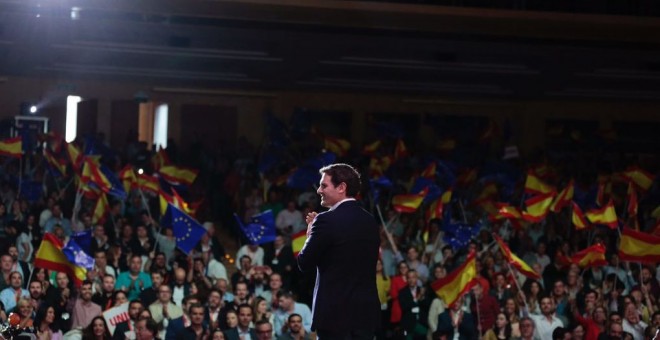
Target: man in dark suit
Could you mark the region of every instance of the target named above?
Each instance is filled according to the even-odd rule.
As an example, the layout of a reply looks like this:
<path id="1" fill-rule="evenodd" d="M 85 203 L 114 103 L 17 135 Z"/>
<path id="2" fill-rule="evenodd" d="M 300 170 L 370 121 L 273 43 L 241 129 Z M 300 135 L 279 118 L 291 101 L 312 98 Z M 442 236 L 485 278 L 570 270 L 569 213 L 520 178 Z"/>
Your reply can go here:
<path id="1" fill-rule="evenodd" d="M 199 304 L 199 300 L 196 295 L 187 295 L 183 300 L 183 307 L 182 305 L 183 315 L 180 317 L 169 321 L 166 331 L 165 340 L 176 340 L 178 336 L 183 330 L 191 325 L 191 321 L 188 312 L 191 306 L 194 305 Z"/>
<path id="2" fill-rule="evenodd" d="M 461 297 L 442 313 L 438 317 L 437 333 L 446 334 L 447 339 L 454 339 L 454 333 L 458 331 L 458 340 L 477 340 L 479 337 L 475 321 L 472 315 L 463 311 L 462 308 L 464 299 Z"/>
<path id="3" fill-rule="evenodd" d="M 227 340 L 238 340 L 246 338 L 249 334 L 250 339 L 257 339 L 257 334 L 254 328 L 251 328 L 250 325 L 253 319 L 252 308 L 247 304 L 243 304 L 238 307 L 238 323 L 237 327 L 231 328 L 223 332 Z M 272 327 L 271 330 L 272 333 Z"/>
<path id="4" fill-rule="evenodd" d="M 408 285 L 400 290 L 398 297 L 402 312 L 401 325 L 406 333 L 406 339 L 425 339 L 427 334 L 427 323 L 429 306 L 426 302 L 424 289 L 418 286 L 418 274 L 413 268 L 406 273 L 406 280 Z"/>
<path id="5" fill-rule="evenodd" d="M 299 268 L 304 272 L 316 271 L 317 275 L 314 293 L 313 308 L 312 329 L 317 331 L 319 339 L 334 338 L 359 339 L 372 339 L 379 325 L 380 305 L 378 298 L 376 284 L 376 266 L 380 241 L 378 224 L 372 215 L 360 207 L 355 198 L 360 188 L 360 174 L 348 164 L 334 164 L 318 170 L 322 175 L 319 187 L 317 191 L 321 198 L 321 205 L 330 210 L 319 214 L 312 212 L 305 218 L 308 225 L 306 242 L 297 259 Z"/>
<path id="6" fill-rule="evenodd" d="M 128 311 L 130 319 L 126 321 L 122 322 L 117 325 L 113 334 L 113 340 L 124 340 L 126 337 L 128 332 L 132 332 L 134 337 L 135 322 L 137 322 L 140 314 L 144 309 L 142 302 L 138 300 L 134 300 L 130 302 Z"/>

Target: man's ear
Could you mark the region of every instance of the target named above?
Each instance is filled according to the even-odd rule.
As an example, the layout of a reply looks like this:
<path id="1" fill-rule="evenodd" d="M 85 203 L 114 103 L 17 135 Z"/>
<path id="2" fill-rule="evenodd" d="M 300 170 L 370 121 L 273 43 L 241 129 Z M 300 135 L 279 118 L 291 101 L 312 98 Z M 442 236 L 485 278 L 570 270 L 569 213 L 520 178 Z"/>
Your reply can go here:
<path id="1" fill-rule="evenodd" d="M 347 184 L 345 182 L 341 182 L 337 187 L 338 191 L 345 193 L 346 193 L 347 189 Z"/>

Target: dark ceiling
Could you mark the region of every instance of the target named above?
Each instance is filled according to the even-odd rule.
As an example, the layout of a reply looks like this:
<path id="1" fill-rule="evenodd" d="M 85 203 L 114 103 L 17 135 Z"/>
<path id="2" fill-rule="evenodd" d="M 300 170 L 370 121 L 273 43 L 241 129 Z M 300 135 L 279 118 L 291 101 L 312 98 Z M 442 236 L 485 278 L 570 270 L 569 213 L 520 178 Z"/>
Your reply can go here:
<path id="1" fill-rule="evenodd" d="M 446 10 L 439 7 L 384 4 L 381 11 L 376 3 L 321 1 L 297 4 L 293 1 L 235 1 L 231 2 L 134 0 L 102 1 L 10 1 L 0 0 L 0 75 L 138 81 L 155 87 L 213 89 L 349 91 L 527 99 L 550 98 L 590 98 L 640 100 L 660 100 L 660 25 L 657 19 L 555 14 L 517 14 L 513 17 L 503 11 L 471 10 Z"/>

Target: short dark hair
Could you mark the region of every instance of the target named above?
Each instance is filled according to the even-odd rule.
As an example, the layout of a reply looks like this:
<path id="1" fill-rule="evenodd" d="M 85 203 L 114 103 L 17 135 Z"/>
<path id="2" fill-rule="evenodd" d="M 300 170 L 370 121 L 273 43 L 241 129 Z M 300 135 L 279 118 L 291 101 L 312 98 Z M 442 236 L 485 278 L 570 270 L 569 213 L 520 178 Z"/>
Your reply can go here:
<path id="1" fill-rule="evenodd" d="M 146 318 L 138 321 L 145 321 L 145 326 L 152 334 L 157 335 L 158 333 L 158 324 L 156 321 L 151 318 Z"/>
<path id="2" fill-rule="evenodd" d="M 292 313 L 288 318 L 287 321 L 290 322 L 291 322 L 291 321 L 293 317 L 297 317 L 301 318 L 302 321 L 302 317 L 301 315 L 296 313 Z"/>
<path id="3" fill-rule="evenodd" d="M 197 303 L 193 304 L 189 307 L 188 312 L 189 314 L 193 314 L 190 312 L 195 308 L 200 308 L 204 309 L 205 307 L 200 303 Z"/>
<path id="4" fill-rule="evenodd" d="M 240 310 L 243 308 L 247 308 L 251 311 L 252 311 L 252 307 L 248 304 L 246 303 L 242 303 L 244 304 L 240 304 L 237 308 L 237 310 L 240 314 Z"/>
<path id="5" fill-rule="evenodd" d="M 273 327 L 273 326 L 268 320 L 262 319 L 255 323 L 255 329 L 260 326 L 266 324 L 268 324 L 271 328 L 272 331 Z"/>
<path id="6" fill-rule="evenodd" d="M 93 282 L 90 280 L 87 279 L 83 281 L 81 285 L 81 287 L 84 286 L 88 285 L 93 286 Z"/>
<path id="7" fill-rule="evenodd" d="M 194 294 L 192 294 L 184 297 L 182 301 L 182 305 L 185 305 L 189 300 L 194 299 L 199 300 L 198 296 Z"/>
<path id="8" fill-rule="evenodd" d="M 324 167 L 319 170 L 319 173 L 326 174 L 330 177 L 332 184 L 336 187 L 342 183 L 346 183 L 346 197 L 355 197 L 359 193 L 361 186 L 360 174 L 355 168 L 350 165 L 343 163 L 336 163 Z"/>

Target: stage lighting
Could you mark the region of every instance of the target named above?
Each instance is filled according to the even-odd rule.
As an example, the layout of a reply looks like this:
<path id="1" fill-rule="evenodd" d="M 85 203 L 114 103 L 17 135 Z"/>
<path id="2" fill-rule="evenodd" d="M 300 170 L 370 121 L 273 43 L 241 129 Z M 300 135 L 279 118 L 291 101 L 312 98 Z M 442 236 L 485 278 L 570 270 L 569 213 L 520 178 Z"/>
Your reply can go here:
<path id="1" fill-rule="evenodd" d="M 29 109 L 29 112 L 32 114 L 36 114 L 38 110 L 37 106 L 33 105 L 31 105 Z"/>
<path id="2" fill-rule="evenodd" d="M 139 168 L 137 172 L 138 172 L 139 175 L 142 175 L 144 172 L 145 171 L 141 168 Z"/>

